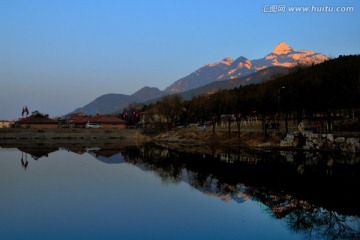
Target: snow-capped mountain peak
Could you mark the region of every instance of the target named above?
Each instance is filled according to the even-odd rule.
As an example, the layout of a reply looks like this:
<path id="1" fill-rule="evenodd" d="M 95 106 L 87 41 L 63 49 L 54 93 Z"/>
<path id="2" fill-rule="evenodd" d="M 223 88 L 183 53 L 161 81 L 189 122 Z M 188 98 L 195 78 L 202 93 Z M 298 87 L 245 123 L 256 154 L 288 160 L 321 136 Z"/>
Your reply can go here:
<path id="1" fill-rule="evenodd" d="M 175 82 L 163 91 L 167 94 L 177 93 L 185 91 L 208 84 L 215 81 L 237 78 L 242 77 L 268 67 L 274 66 L 289 67 L 295 66 L 297 64 L 318 64 L 328 59 L 328 57 L 322 54 L 309 51 L 306 50 L 298 51 L 291 47 L 286 42 L 281 42 L 275 46 L 275 47 L 271 53 L 262 58 L 254 60 L 250 60 L 244 57 L 240 57 L 234 60 L 228 56 L 219 62 L 208 64 L 199 69 L 187 76 Z"/>
<path id="2" fill-rule="evenodd" d="M 294 49 L 289 47 L 289 45 L 284 42 L 281 42 L 277 45 L 276 45 L 272 52 L 272 54 L 280 55 L 284 54 L 288 54 L 289 52 L 294 51 Z"/>

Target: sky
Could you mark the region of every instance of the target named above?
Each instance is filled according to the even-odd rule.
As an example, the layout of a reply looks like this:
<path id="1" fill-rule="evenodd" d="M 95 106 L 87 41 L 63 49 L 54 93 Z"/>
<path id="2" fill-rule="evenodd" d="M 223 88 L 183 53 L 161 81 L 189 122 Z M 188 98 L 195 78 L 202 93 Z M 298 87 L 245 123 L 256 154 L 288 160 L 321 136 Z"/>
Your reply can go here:
<path id="1" fill-rule="evenodd" d="M 309 0 L 297 1 L 253 0 L 249 1 L 231 0 L 135 0 L 131 1 L 115 0 L 63 0 L 59 1 L 25 0 L 0 0 L 0 121 L 20 118 L 23 106 L 27 105 L 30 111 L 37 110 L 53 117 L 63 115 L 87 104 L 104 94 L 113 93 L 131 94 L 145 86 L 156 87 L 163 90 L 177 80 L 190 74 L 206 64 L 220 61 L 226 57 L 236 58 L 243 56 L 249 59 L 257 59 L 269 54 L 279 42 L 285 42 L 297 50 L 308 50 L 325 54 L 330 57 L 360 53 L 360 2 L 356 0 Z M 309 7 L 323 7 L 315 12 L 291 12 L 289 8 L 294 6 Z M 328 12 L 324 7 L 344 7 L 354 7 L 352 12 Z M 280 11 L 283 5 L 286 11 Z"/>

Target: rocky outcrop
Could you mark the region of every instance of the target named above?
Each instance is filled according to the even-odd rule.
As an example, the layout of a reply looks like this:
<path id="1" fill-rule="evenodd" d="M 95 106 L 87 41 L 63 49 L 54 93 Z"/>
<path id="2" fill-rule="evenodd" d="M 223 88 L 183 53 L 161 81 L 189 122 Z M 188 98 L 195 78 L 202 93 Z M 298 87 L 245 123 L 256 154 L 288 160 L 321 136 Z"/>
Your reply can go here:
<path id="1" fill-rule="evenodd" d="M 318 134 L 311 132 L 303 130 L 302 124 L 299 124 L 299 130 L 292 133 L 288 133 L 285 138 L 280 141 L 280 147 L 289 148 L 301 148 L 305 150 L 329 150 L 333 151 L 354 152 L 360 152 L 360 139 L 351 137 L 347 138 L 343 137 L 337 137 L 335 138 L 333 134 Z"/>

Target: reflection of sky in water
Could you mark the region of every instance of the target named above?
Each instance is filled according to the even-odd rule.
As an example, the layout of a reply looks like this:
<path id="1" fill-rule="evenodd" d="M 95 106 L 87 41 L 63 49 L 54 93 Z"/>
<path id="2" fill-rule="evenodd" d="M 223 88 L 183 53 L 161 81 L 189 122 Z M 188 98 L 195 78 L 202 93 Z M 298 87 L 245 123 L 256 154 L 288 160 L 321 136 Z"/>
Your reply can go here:
<path id="1" fill-rule="evenodd" d="M 300 237 L 290 232 L 283 221 L 276 219 L 268 214 L 262 204 L 248 200 L 240 204 L 235 201 L 223 201 L 216 197 L 211 197 L 196 190 L 183 181 L 177 184 L 164 184 L 150 171 L 144 172 L 139 168 L 129 164 L 106 164 L 87 154 L 79 155 L 71 152 L 61 151 L 50 153 L 48 157 L 41 158 L 35 160 L 28 156 L 29 165 L 25 171 L 21 166 L 21 152 L 14 150 L 8 150 L 0 149 L 0 189 L 1 193 L 0 208 L 0 239 L 157 239 L 240 239 L 295 239 Z"/>

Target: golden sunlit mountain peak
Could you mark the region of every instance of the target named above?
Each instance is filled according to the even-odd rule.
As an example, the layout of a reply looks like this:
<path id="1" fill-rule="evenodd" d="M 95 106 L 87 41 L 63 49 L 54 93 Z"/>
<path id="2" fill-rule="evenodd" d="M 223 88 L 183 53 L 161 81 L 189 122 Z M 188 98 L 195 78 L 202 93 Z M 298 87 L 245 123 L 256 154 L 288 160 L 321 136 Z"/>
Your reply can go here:
<path id="1" fill-rule="evenodd" d="M 289 47 L 289 45 L 284 42 L 281 42 L 277 45 L 276 45 L 272 52 L 274 54 L 278 55 L 285 54 L 289 53 L 289 52 L 294 50 L 294 49 Z"/>

